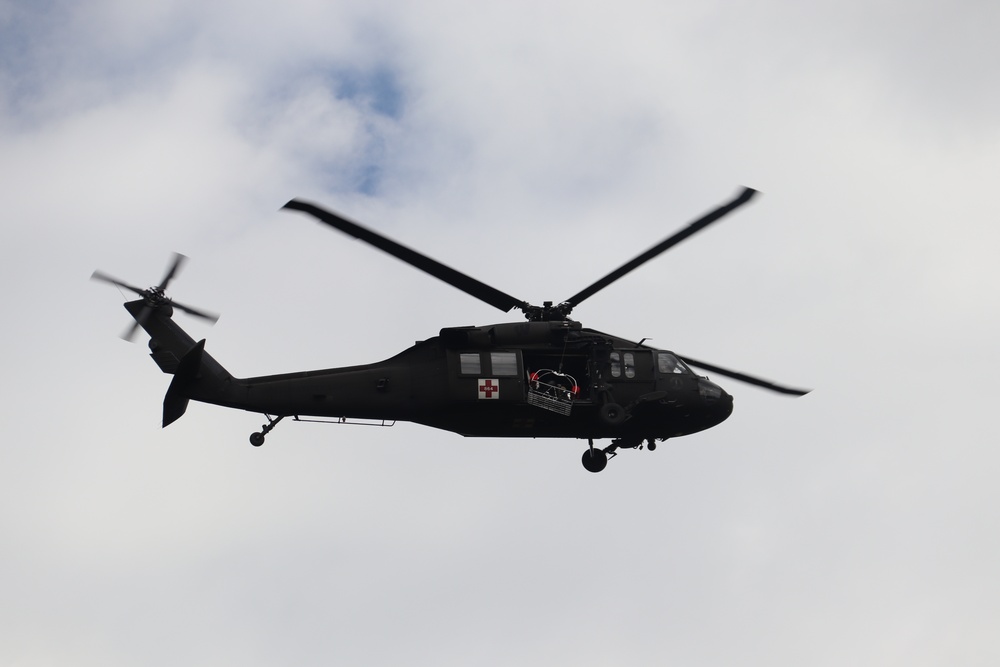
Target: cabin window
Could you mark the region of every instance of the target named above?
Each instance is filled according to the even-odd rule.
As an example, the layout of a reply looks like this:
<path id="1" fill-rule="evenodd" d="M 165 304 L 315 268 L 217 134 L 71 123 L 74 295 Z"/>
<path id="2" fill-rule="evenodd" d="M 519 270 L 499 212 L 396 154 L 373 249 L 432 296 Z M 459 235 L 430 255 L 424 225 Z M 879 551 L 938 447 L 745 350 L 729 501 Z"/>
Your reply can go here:
<path id="1" fill-rule="evenodd" d="M 479 353 L 460 353 L 460 373 L 464 375 L 481 375 L 481 361 Z"/>
<path id="2" fill-rule="evenodd" d="M 517 356 L 515 352 L 491 352 L 491 374 L 497 376 L 518 376 L 517 360 Z"/>
<path id="3" fill-rule="evenodd" d="M 626 352 L 623 354 L 624 362 L 624 371 L 625 377 L 630 379 L 635 378 L 636 373 L 634 353 Z"/>
<path id="4" fill-rule="evenodd" d="M 621 377 L 621 354 L 618 352 L 611 352 L 610 356 L 611 376 L 616 378 Z"/>
<path id="5" fill-rule="evenodd" d="M 668 352 L 661 352 L 657 353 L 658 365 L 658 369 L 661 374 L 682 374 L 688 372 L 683 363 L 674 355 Z"/>

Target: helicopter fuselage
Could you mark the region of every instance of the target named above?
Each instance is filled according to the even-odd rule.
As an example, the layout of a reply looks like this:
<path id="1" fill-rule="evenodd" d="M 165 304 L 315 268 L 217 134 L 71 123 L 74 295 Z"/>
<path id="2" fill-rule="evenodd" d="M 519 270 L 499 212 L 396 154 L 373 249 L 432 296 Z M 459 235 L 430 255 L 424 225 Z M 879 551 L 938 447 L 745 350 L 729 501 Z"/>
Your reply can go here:
<path id="1" fill-rule="evenodd" d="M 183 394 L 190 399 L 271 415 L 349 420 L 409 421 L 469 436 L 501 437 L 619 438 L 629 442 L 677 437 L 710 428 L 726 419 L 732 411 L 732 397 L 707 379 L 696 375 L 673 353 L 644 346 L 566 321 L 509 323 L 477 327 L 448 328 L 386 360 L 370 364 L 248 378 L 233 378 L 206 354 L 200 371 L 184 383 Z M 149 320 L 154 360 L 168 349 L 197 347 L 165 313 Z M 164 371 L 176 373 L 175 355 L 169 355 Z"/>

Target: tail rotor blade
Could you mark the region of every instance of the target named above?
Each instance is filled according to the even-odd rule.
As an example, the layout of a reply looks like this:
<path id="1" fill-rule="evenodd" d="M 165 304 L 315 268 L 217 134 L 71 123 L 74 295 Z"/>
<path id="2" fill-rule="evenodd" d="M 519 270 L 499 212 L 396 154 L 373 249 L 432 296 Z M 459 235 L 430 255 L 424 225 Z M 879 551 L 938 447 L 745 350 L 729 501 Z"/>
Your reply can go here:
<path id="1" fill-rule="evenodd" d="M 129 342 L 134 342 L 135 337 L 140 327 L 145 324 L 152 310 L 152 309 L 146 306 L 140 312 L 137 318 L 132 323 L 126 331 L 121 334 L 121 338 Z"/>
<path id="2" fill-rule="evenodd" d="M 185 255 L 175 252 L 173 262 L 166 273 L 158 286 L 161 291 L 165 291 L 169 283 L 187 260 L 188 259 Z"/>
<path id="3" fill-rule="evenodd" d="M 219 320 L 220 315 L 196 309 L 172 300 L 171 305 L 176 308 L 181 310 L 189 314 L 209 321 L 214 324 Z"/>
<path id="4" fill-rule="evenodd" d="M 134 321 L 120 336 L 121 339 L 129 342 L 133 342 L 136 334 L 139 328 L 139 324 L 138 321 Z"/>
<path id="5" fill-rule="evenodd" d="M 121 336 L 124 340 L 132 341 L 139 329 L 143 328 L 154 311 L 161 310 L 168 318 L 172 307 L 189 314 L 209 321 L 213 324 L 219 320 L 219 315 L 214 313 L 197 309 L 174 301 L 165 295 L 165 291 L 171 280 L 175 277 L 188 258 L 180 253 L 174 253 L 173 259 L 159 285 L 146 289 L 142 289 L 121 281 L 100 271 L 93 271 L 91 279 L 112 284 L 119 288 L 133 292 L 141 297 L 141 301 L 130 302 L 128 310 L 134 316 L 135 320 Z"/>
<path id="6" fill-rule="evenodd" d="M 130 285 L 99 271 L 94 271 L 90 279 L 112 284 L 116 286 L 133 292 L 141 296 L 143 295 L 144 290 L 134 286 Z"/>

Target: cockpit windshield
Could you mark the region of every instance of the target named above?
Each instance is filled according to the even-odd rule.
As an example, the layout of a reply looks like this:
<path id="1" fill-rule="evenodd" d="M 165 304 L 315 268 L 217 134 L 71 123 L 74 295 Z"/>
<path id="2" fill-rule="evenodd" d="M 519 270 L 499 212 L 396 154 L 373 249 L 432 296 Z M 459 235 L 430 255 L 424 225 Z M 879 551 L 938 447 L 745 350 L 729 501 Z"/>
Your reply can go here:
<path id="1" fill-rule="evenodd" d="M 662 351 L 657 351 L 657 359 L 658 369 L 661 374 L 694 374 L 680 359 L 670 352 Z"/>

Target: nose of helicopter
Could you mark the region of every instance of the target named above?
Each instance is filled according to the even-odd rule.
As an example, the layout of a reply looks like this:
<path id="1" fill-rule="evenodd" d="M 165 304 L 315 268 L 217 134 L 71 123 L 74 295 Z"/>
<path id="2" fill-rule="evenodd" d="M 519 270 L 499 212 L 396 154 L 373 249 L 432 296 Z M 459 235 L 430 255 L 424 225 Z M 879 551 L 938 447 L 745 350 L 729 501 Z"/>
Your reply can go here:
<path id="1" fill-rule="evenodd" d="M 699 378 L 698 383 L 699 392 L 710 415 L 713 425 L 721 423 L 731 415 L 733 408 L 733 397 L 716 384 L 704 378 Z"/>
<path id="2" fill-rule="evenodd" d="M 733 408 L 733 396 L 723 390 L 716 408 L 719 418 L 720 423 L 726 419 L 732 414 Z"/>

